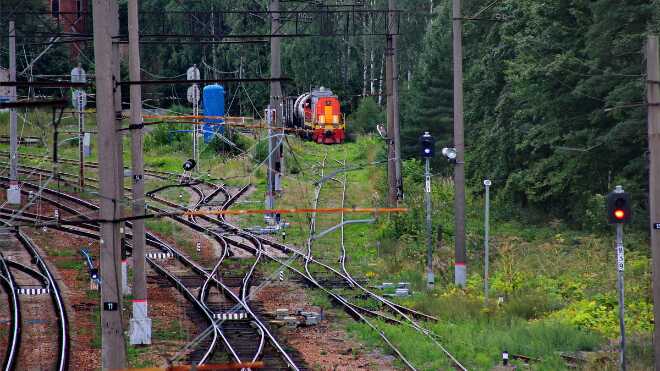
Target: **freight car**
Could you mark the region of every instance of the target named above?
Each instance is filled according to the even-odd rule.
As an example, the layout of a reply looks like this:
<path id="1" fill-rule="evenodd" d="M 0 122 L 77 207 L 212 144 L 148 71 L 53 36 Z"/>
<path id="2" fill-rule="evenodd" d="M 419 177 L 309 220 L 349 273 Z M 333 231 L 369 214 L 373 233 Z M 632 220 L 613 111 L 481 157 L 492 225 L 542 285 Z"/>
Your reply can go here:
<path id="1" fill-rule="evenodd" d="M 341 111 L 340 103 L 338 98 L 331 90 L 324 87 L 320 87 L 311 91 L 298 96 L 284 98 L 284 122 L 287 127 L 298 129 L 301 136 L 320 144 L 340 144 L 344 142 L 345 136 L 345 121 Z"/>

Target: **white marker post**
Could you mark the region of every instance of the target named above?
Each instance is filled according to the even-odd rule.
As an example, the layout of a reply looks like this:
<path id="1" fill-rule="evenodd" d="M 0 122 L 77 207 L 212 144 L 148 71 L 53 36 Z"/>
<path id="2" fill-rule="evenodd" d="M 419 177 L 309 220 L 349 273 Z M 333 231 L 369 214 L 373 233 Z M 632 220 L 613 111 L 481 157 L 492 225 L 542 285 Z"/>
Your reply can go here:
<path id="1" fill-rule="evenodd" d="M 12 205 L 20 205 L 21 201 L 21 195 L 18 180 L 18 139 L 17 108 L 10 108 L 9 132 L 10 140 L 10 154 L 9 165 L 10 169 L 9 178 L 9 187 L 7 190 L 7 202 Z M 9 82 L 16 82 L 16 37 L 14 21 L 9 21 Z M 9 87 L 9 102 L 16 102 L 17 99 L 16 86 Z"/>
<path id="2" fill-rule="evenodd" d="M 490 204 L 489 189 L 492 183 L 489 179 L 485 179 L 483 183 L 485 187 L 485 199 L 484 222 L 484 298 L 486 305 L 488 301 L 489 291 L 489 212 Z"/>
<path id="3" fill-rule="evenodd" d="M 85 91 L 81 89 L 77 89 L 72 91 L 72 103 L 78 117 L 79 137 L 79 185 L 81 189 L 84 187 L 84 162 L 85 152 L 89 152 L 89 149 L 85 150 L 86 140 L 85 142 L 84 121 L 84 114 L 83 112 L 87 102 L 87 97 Z M 79 65 L 71 70 L 71 82 L 76 83 L 85 83 L 87 82 L 85 70 Z M 90 144 L 88 140 L 86 144 Z"/>
<path id="4" fill-rule="evenodd" d="M 199 110 L 200 90 L 198 84 L 192 84 L 187 91 L 187 98 L 188 102 L 192 104 L 193 110 L 193 116 L 199 116 Z M 194 123 L 192 126 L 192 136 L 193 154 L 192 158 L 199 164 L 199 132 L 198 125 Z M 200 71 L 195 64 L 186 71 L 187 80 L 199 80 L 201 75 L 200 76 Z M 192 120 L 196 122 L 197 118 Z"/>

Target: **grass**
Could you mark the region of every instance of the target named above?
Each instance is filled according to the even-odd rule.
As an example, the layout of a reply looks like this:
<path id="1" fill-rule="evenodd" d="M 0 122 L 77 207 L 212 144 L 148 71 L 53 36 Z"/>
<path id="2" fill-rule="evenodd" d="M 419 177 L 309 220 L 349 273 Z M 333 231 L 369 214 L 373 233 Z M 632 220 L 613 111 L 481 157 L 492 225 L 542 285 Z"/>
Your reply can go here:
<path id="1" fill-rule="evenodd" d="M 86 298 L 93 300 L 99 300 L 100 298 L 100 291 L 96 290 L 86 290 L 85 293 Z"/>
<path id="2" fill-rule="evenodd" d="M 154 367 L 158 365 L 156 363 L 148 359 L 149 358 L 144 356 L 148 354 L 153 350 L 146 346 L 134 346 L 126 345 L 127 353 L 127 361 L 130 367 L 137 368 L 143 368 Z"/>
<path id="3" fill-rule="evenodd" d="M 85 268 L 85 264 L 81 261 L 75 260 L 60 260 L 56 262 L 56 263 L 59 269 L 84 270 L 83 269 Z"/>
<path id="4" fill-rule="evenodd" d="M 440 337 L 440 342 L 466 367 L 471 370 L 489 370 L 501 360 L 501 351 L 507 351 L 511 354 L 520 354 L 538 359 L 534 364 L 534 370 L 561 370 L 568 369 L 559 356 L 558 351 L 595 350 L 602 341 L 597 335 L 576 329 L 557 322 L 541 321 L 530 324 L 520 320 L 511 322 L 497 321 L 488 321 L 471 319 L 455 322 L 442 322 L 429 326 Z M 378 321 L 373 321 L 418 369 L 425 370 L 450 369 L 449 360 L 438 346 L 432 343 L 411 328 L 391 325 Z M 349 331 L 355 336 L 373 346 L 378 346 L 384 351 L 391 352 L 383 344 L 382 340 L 370 327 L 362 323 L 353 323 L 348 326 Z"/>
<path id="5" fill-rule="evenodd" d="M 92 322 L 95 326 L 93 335 L 91 343 L 91 347 L 94 349 L 101 349 L 101 322 L 100 307 L 94 309 L 92 313 Z"/>
<path id="6" fill-rule="evenodd" d="M 154 319 L 152 329 L 152 336 L 154 341 L 177 341 L 184 340 L 188 339 L 189 334 L 180 321 L 175 319 L 170 321 L 165 322 L 160 320 Z"/>

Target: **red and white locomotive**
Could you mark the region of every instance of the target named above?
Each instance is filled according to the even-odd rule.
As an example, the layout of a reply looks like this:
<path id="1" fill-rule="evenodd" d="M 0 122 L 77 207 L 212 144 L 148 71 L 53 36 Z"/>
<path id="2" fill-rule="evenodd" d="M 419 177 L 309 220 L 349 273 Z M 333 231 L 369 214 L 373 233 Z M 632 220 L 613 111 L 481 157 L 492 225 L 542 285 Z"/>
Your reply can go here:
<path id="1" fill-rule="evenodd" d="M 324 87 L 320 87 L 309 92 L 296 97 L 286 97 L 284 104 L 284 119 L 287 127 L 300 129 L 301 136 L 311 139 L 315 142 L 321 144 L 340 144 L 344 142 L 345 136 L 345 123 L 338 97 L 333 94 L 331 90 Z"/>

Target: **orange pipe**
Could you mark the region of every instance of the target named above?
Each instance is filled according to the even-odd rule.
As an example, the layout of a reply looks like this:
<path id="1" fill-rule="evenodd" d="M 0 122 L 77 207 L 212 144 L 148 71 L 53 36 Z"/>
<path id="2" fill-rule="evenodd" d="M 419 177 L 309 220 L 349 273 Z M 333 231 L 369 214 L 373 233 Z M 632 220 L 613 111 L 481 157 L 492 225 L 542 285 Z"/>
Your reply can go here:
<path id="1" fill-rule="evenodd" d="M 257 209 L 251 210 L 247 209 L 235 210 L 218 210 L 196 211 L 191 211 L 183 212 L 177 215 L 188 216 L 219 215 L 238 215 L 261 214 L 283 214 L 306 213 L 339 213 L 343 212 L 350 213 L 386 213 L 407 212 L 408 208 L 315 208 L 302 208 L 300 209 Z"/>

